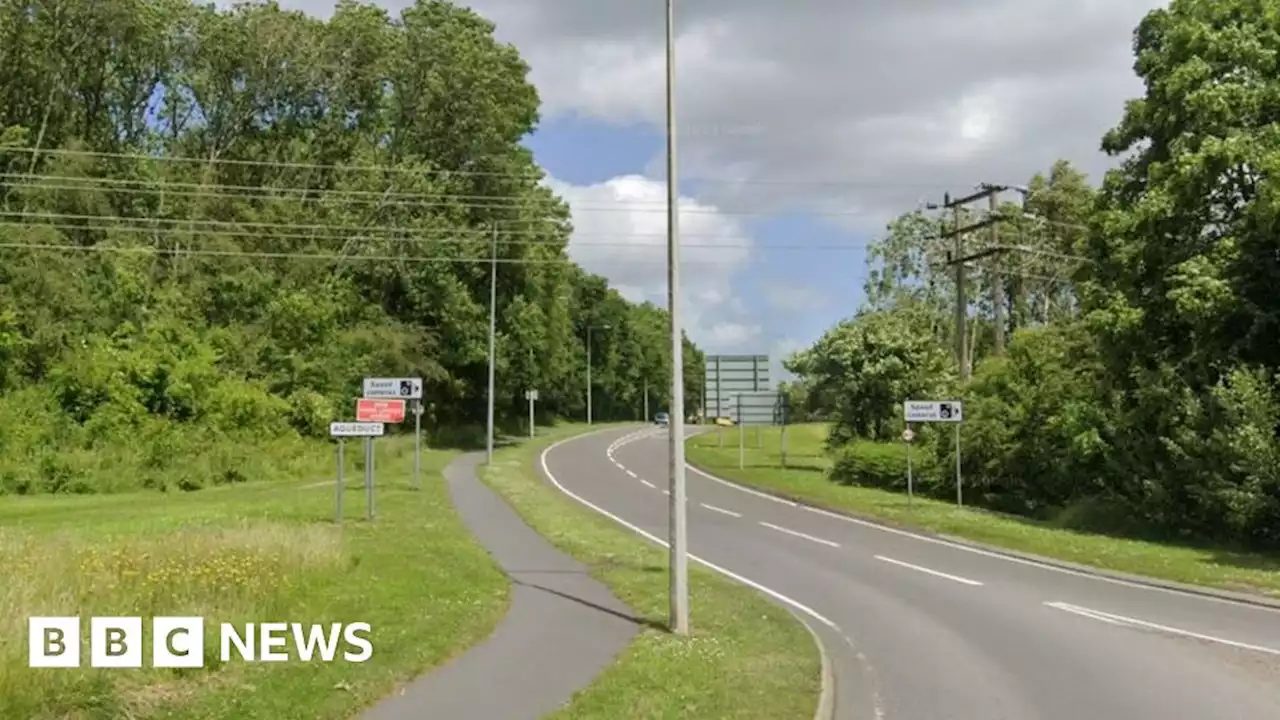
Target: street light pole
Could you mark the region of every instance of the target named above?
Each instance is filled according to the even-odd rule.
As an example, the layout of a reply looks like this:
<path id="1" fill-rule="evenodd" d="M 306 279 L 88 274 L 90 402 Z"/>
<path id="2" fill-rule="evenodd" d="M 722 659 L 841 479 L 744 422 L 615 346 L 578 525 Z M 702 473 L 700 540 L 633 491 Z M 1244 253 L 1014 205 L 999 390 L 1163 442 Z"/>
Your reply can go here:
<path id="1" fill-rule="evenodd" d="M 497 226 L 495 225 L 492 232 L 491 257 L 491 277 L 490 300 L 488 376 L 487 439 L 487 462 L 492 465 L 494 448 L 495 390 L 496 330 L 497 245 Z"/>
<path id="2" fill-rule="evenodd" d="M 587 398 L 586 419 L 588 426 L 592 426 L 592 352 L 591 333 L 592 329 L 589 325 L 587 329 L 587 342 L 586 381 Z"/>
<path id="3" fill-rule="evenodd" d="M 669 536 L 670 630 L 677 634 L 686 636 L 689 632 L 686 495 L 684 449 L 684 419 L 683 335 L 679 309 L 680 294 L 678 201 L 675 96 L 674 0 L 666 0 L 666 86 L 668 270 L 669 315 L 671 327 L 671 404 L 669 416 L 670 495 Z"/>

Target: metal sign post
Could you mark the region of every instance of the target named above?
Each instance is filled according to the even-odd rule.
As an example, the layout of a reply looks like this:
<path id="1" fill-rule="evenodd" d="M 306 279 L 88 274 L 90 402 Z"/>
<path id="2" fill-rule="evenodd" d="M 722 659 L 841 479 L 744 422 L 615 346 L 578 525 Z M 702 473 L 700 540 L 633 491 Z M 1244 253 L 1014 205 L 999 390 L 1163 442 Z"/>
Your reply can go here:
<path id="1" fill-rule="evenodd" d="M 529 438 L 535 438 L 535 404 L 538 399 L 538 392 L 535 388 L 525 391 L 525 397 L 528 401 L 529 421 Z"/>
<path id="2" fill-rule="evenodd" d="M 366 437 L 364 450 L 365 454 L 365 481 L 367 512 L 367 519 L 373 520 L 374 516 L 374 491 L 373 487 L 374 477 L 374 462 L 373 437 Z"/>
<path id="3" fill-rule="evenodd" d="M 960 438 L 960 426 L 963 421 L 963 410 L 961 401 L 906 401 L 904 405 L 904 419 L 909 424 L 913 422 L 939 422 L 955 424 L 955 452 L 956 456 L 955 477 L 957 501 L 958 506 L 963 506 L 962 479 L 961 469 L 962 465 Z"/>
<path id="4" fill-rule="evenodd" d="M 913 473 L 911 451 L 911 444 L 915 438 L 914 433 L 909 424 L 902 434 L 902 438 L 906 446 L 907 476 L 907 486 L 908 502 L 909 508 L 913 506 Z"/>
<path id="5" fill-rule="evenodd" d="M 742 416 L 742 395 L 737 395 L 737 422 L 739 429 L 739 469 L 742 470 L 745 468 L 745 427 Z"/>
<path id="6" fill-rule="evenodd" d="M 337 480 L 335 494 L 335 522 L 341 523 L 343 512 L 345 454 L 344 439 L 348 437 L 364 437 L 366 445 L 366 485 L 369 489 L 371 503 L 372 501 L 372 468 L 370 461 L 373 438 L 385 434 L 385 424 L 378 422 L 332 422 L 330 426 L 330 435 L 337 439 Z"/>
<path id="7" fill-rule="evenodd" d="M 342 520 L 342 506 L 344 490 L 344 440 L 338 437 L 337 446 L 337 469 L 335 507 L 335 524 L 341 524 Z"/>
<path id="8" fill-rule="evenodd" d="M 414 489 L 420 489 L 421 449 L 421 418 L 424 411 L 421 400 L 415 400 L 413 410 L 415 418 L 415 446 L 413 482 Z"/>

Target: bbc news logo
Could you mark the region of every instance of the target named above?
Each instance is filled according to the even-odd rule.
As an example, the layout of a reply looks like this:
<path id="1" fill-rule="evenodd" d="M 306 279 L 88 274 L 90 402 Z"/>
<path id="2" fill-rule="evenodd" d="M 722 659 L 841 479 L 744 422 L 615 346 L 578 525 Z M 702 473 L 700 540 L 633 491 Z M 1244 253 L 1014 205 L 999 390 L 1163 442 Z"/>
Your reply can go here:
<path id="1" fill-rule="evenodd" d="M 237 625 L 226 623 L 219 624 L 220 658 L 223 663 L 231 662 L 235 656 L 247 662 L 334 661 L 339 657 L 348 662 L 361 663 L 369 660 L 373 652 L 369 623 L 332 623 L 327 625 L 278 622 Z M 89 624 L 89 666 L 96 668 L 142 668 L 145 643 L 143 617 L 91 617 Z M 203 617 L 153 617 L 150 626 L 150 666 L 156 668 L 199 668 L 205 665 L 205 622 Z M 33 668 L 77 668 L 82 666 L 81 618 L 69 617 L 29 617 L 29 666 Z"/>

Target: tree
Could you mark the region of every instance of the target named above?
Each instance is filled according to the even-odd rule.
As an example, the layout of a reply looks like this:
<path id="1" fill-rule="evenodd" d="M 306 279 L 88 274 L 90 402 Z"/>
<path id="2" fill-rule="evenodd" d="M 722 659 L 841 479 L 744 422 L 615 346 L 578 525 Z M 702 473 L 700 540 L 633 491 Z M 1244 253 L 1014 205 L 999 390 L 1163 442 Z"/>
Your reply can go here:
<path id="1" fill-rule="evenodd" d="M 864 311 L 831 329 L 809 349 L 796 354 L 789 364 L 791 371 L 805 378 L 812 394 L 822 398 L 831 415 L 830 445 L 840 445 L 856 437 L 885 440 L 895 431 L 894 420 L 900 417 L 901 403 L 914 396 L 932 396 L 948 379 L 946 355 L 924 330 L 929 319 L 927 313 L 908 309 Z"/>

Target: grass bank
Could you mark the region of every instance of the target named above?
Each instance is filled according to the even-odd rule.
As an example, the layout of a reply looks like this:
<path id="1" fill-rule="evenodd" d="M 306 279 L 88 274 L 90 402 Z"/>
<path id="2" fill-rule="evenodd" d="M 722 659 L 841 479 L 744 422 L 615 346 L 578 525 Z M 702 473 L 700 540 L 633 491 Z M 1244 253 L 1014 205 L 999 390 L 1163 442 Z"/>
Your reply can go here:
<path id="1" fill-rule="evenodd" d="M 601 720 L 694 717 L 775 719 L 812 717 L 820 691 L 820 659 L 809 632 L 788 612 L 754 592 L 695 565 L 690 567 L 692 636 L 681 638 L 646 627 L 616 663 L 553 718 L 560 720 L 596 718 Z M 536 444 L 501 450 L 484 476 L 487 483 L 506 498 L 532 527 L 579 561 L 640 616 L 658 623 L 667 622 L 667 552 L 571 500 L 543 481 L 536 468 L 540 453 L 550 443 L 578 430 L 563 427 Z"/>
<path id="2" fill-rule="evenodd" d="M 412 677 L 443 662 L 485 637 L 502 617 L 507 603 L 507 580 L 455 515 L 439 471 L 454 454 L 438 450 L 423 453 L 423 490 L 411 490 L 413 440 L 397 438 L 379 441 L 377 521 L 366 522 L 359 451 L 349 452 L 344 526 L 333 524 L 334 485 L 315 476 L 281 477 L 195 492 L 0 498 L 0 549 L 10 581 L 0 588 L 0 717 L 29 719 L 242 718 L 318 720 L 346 718 Z M 370 622 L 373 657 L 366 663 L 229 663 L 217 668 L 218 636 L 208 622 Z M 144 616 L 144 670 L 90 669 L 85 645 L 81 670 L 27 668 L 26 617 L 33 615 L 79 615 L 86 635 L 89 615 Z M 206 617 L 206 668 L 199 670 L 150 669 L 149 615 L 194 615 Z M 333 462 L 329 452 L 317 447 L 316 467 Z"/>
<path id="3" fill-rule="evenodd" d="M 877 489 L 839 485 L 827 479 L 830 462 L 823 449 L 826 430 L 824 424 L 797 425 L 787 429 L 787 467 L 783 467 L 779 429 L 762 427 L 758 447 L 755 428 L 746 429 L 743 469 L 739 469 L 739 437 L 737 429 L 712 430 L 687 442 L 687 461 L 714 474 L 818 506 L 1021 551 L 1115 571 L 1228 590 L 1252 592 L 1280 598 L 1280 557 L 1162 544 L 1077 532 L 1029 520 L 917 497 L 910 506 L 905 495 Z"/>

